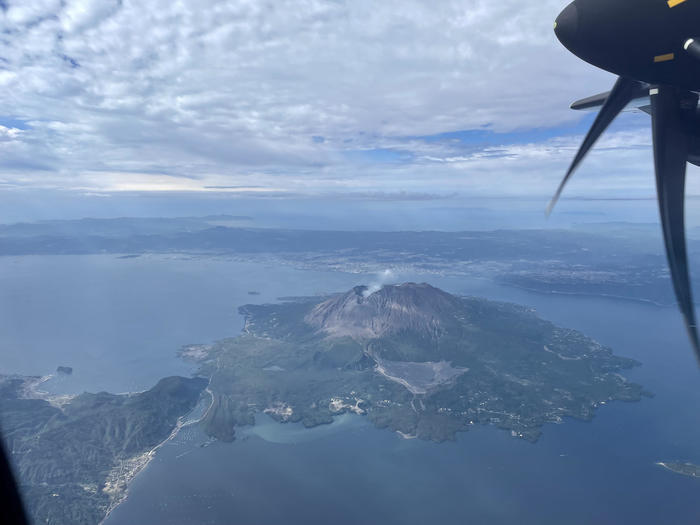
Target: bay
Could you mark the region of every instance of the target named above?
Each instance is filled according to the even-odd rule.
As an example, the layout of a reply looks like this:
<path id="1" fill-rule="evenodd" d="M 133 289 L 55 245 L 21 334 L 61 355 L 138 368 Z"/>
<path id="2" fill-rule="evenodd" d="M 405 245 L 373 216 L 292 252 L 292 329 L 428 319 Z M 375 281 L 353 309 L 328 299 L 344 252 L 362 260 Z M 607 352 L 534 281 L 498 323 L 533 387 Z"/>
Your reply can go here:
<path id="1" fill-rule="evenodd" d="M 308 430 L 292 424 L 279 425 L 260 415 L 257 426 L 242 430 L 237 442 L 209 444 L 196 426 L 190 426 L 157 452 L 156 457 L 131 485 L 129 498 L 106 520 L 107 525 L 223 523 L 260 524 L 285 523 L 573 523 L 697 523 L 700 519 L 700 482 L 662 470 L 653 463 L 664 458 L 700 461 L 700 375 L 677 311 L 634 302 L 590 297 L 537 294 L 476 279 L 402 275 L 401 280 L 427 281 L 452 293 L 474 295 L 534 306 L 543 317 L 559 325 L 577 329 L 613 348 L 617 354 L 637 358 L 643 365 L 624 374 L 653 392 L 656 397 L 636 403 L 614 403 L 601 407 L 591 423 L 567 420 L 561 425 L 547 425 L 538 444 L 526 443 L 488 426 L 460 435 L 455 442 L 438 444 L 404 439 L 392 432 L 375 429 L 364 417 L 346 416 L 331 425 Z M 74 374 L 47 382 L 46 387 L 62 393 L 102 390 L 118 392 L 146 389 L 165 375 L 190 373 L 193 369 L 174 355 L 182 344 L 203 343 L 238 333 L 243 323 L 235 308 L 242 304 L 274 301 L 277 297 L 341 291 L 374 278 L 370 275 L 321 272 L 208 258 L 150 256 L 128 259 L 99 255 L 3 258 L 0 262 L 0 372 L 48 375 L 59 365 L 74 366 Z"/>

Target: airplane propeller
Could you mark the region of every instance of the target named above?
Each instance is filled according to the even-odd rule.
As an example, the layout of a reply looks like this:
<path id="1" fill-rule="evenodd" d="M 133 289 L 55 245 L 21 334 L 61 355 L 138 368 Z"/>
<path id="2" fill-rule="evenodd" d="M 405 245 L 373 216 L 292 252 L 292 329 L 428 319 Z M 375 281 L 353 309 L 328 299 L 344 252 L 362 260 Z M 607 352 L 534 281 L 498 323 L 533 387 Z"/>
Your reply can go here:
<path id="1" fill-rule="evenodd" d="M 612 90 L 608 95 L 591 128 L 585 138 L 565 176 L 558 188 L 554 196 L 547 207 L 547 215 L 549 216 L 558 201 L 565 186 L 573 173 L 578 167 L 595 143 L 618 115 L 637 95 L 643 83 L 623 77 L 619 77 Z"/>
<path id="2" fill-rule="evenodd" d="M 666 252 L 675 294 L 696 355 L 700 361 L 700 341 L 697 330 L 694 304 L 690 284 L 685 236 L 684 209 L 686 168 L 689 154 L 691 137 L 690 127 L 696 117 L 698 94 L 668 85 L 659 85 L 650 87 L 653 144 L 658 202 Z M 639 95 L 640 90 L 648 87 L 644 83 L 624 77 L 619 77 L 612 90 L 608 95 L 565 176 L 548 206 L 547 215 L 551 213 L 569 179 L 598 139 L 624 108 Z"/>
<path id="3" fill-rule="evenodd" d="M 689 125 L 698 105 L 698 95 L 690 92 L 683 92 L 674 86 L 661 86 L 650 89 L 654 157 L 659 208 L 667 256 L 675 293 L 693 346 L 700 360 L 700 342 L 698 338 L 694 306 L 689 276 L 685 235 L 684 209 L 685 205 L 685 182 L 687 161 L 690 147 Z"/>

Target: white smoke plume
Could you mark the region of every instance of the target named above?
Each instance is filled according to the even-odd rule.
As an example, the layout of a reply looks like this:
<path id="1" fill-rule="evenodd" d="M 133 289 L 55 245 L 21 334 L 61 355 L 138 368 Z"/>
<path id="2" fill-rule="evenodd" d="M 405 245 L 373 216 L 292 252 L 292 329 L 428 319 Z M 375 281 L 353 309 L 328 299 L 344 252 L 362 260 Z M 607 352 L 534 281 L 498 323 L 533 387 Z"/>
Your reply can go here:
<path id="1" fill-rule="evenodd" d="M 377 274 L 377 278 L 373 282 L 369 284 L 368 288 L 364 291 L 363 296 L 366 297 L 380 290 L 386 284 L 396 280 L 398 276 L 395 272 L 390 269 L 387 269 Z"/>

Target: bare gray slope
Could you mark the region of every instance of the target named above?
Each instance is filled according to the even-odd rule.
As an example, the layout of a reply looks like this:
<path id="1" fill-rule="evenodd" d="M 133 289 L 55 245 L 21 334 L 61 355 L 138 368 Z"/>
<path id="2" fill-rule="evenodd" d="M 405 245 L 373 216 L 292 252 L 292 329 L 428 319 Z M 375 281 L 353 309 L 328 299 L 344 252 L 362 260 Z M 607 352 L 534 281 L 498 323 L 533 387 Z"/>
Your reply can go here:
<path id="1" fill-rule="evenodd" d="M 428 284 L 405 283 L 401 285 L 388 285 L 369 295 L 367 286 L 358 286 L 346 293 L 329 299 L 315 306 L 305 319 L 308 324 L 325 333 L 329 336 L 340 337 L 348 336 L 357 339 L 375 338 L 406 331 L 411 331 L 427 335 L 437 336 L 444 332 L 462 309 L 459 299 Z"/>

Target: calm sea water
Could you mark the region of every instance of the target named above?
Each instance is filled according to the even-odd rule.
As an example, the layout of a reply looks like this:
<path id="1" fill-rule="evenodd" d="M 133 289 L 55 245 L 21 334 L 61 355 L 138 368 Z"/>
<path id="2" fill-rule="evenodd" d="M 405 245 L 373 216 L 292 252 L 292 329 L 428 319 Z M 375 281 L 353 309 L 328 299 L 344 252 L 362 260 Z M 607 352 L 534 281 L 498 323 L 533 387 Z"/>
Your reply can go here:
<path id="1" fill-rule="evenodd" d="M 614 403 L 601 408 L 591 424 L 570 420 L 561 425 L 548 425 L 541 440 L 535 445 L 511 438 L 508 433 L 486 426 L 461 435 L 455 443 L 436 444 L 404 439 L 388 431 L 376 430 L 362 417 L 346 416 L 329 425 L 307 431 L 296 425 L 278 425 L 263 416 L 233 444 L 217 443 L 202 447 L 205 438 L 196 427 L 187 427 L 177 438 L 159 450 L 154 461 L 134 480 L 129 497 L 107 520 L 107 525 L 149 524 L 410 523 L 530 523 L 534 524 L 643 523 L 700 523 L 700 481 L 672 474 L 654 465 L 658 459 L 689 459 L 700 463 L 700 376 L 677 312 L 637 303 L 584 297 L 540 295 L 476 280 L 431 277 L 428 281 L 449 291 L 536 306 L 542 316 L 562 326 L 576 328 L 644 364 L 625 374 L 657 394 L 636 404 Z M 344 290 L 372 276 L 306 271 L 216 260 L 155 257 L 119 260 L 111 256 L 0 258 L 0 371 L 39 374 L 51 373 L 57 365 L 74 366 L 74 376 L 47 383 L 55 391 L 109 390 L 120 391 L 146 389 L 164 375 L 191 371 L 173 355 L 181 344 L 209 341 L 238 333 L 242 324 L 235 307 L 248 302 L 268 302 L 280 296 Z M 427 280 L 419 276 L 401 276 L 406 280 Z"/>
<path id="2" fill-rule="evenodd" d="M 147 256 L 123 259 L 110 255 L 78 256 L 4 257 L 0 262 L 0 372 L 42 375 L 54 373 L 59 365 L 74 367 L 73 375 L 56 378 L 44 384 L 46 390 L 70 393 L 103 390 L 113 392 L 139 391 L 152 387 L 160 378 L 170 375 L 188 375 L 192 370 L 191 366 L 176 358 L 176 351 L 184 344 L 205 343 L 239 333 L 244 323 L 236 308 L 244 304 L 271 302 L 284 295 L 308 295 L 331 290 L 342 290 L 355 284 L 362 277 L 342 273 L 299 271 L 289 267 L 235 262 L 218 259 L 180 256 Z"/>

